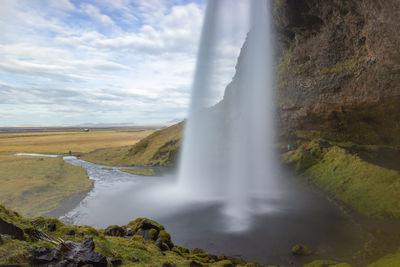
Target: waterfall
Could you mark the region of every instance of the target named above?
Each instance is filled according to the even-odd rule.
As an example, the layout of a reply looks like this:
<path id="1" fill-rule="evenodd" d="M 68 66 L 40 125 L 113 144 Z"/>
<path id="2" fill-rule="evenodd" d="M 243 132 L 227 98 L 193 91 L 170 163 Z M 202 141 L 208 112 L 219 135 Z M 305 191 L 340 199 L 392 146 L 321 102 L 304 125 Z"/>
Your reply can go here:
<path id="1" fill-rule="evenodd" d="M 217 200 L 223 202 L 223 212 L 230 217 L 229 229 L 238 230 L 244 228 L 254 212 L 268 211 L 268 206 L 264 200 L 279 196 L 279 180 L 276 159 L 274 152 L 274 112 L 273 37 L 270 0 L 248 0 L 248 17 L 249 25 L 242 25 L 248 33 L 242 42 L 244 43 L 236 67 L 236 73 L 225 91 L 223 100 L 216 104 L 211 102 L 215 67 L 215 59 L 218 55 L 218 38 L 221 33 L 216 31 L 220 22 L 220 15 L 224 10 L 225 1 L 208 1 L 198 55 L 196 70 L 192 87 L 192 95 L 189 113 L 185 128 L 179 171 L 179 184 L 182 191 L 200 200 L 209 201 Z M 236 21 L 235 14 L 230 14 L 232 21 Z M 235 31 L 221 34 L 235 34 Z M 237 0 L 232 2 L 238 4 L 242 1 Z"/>

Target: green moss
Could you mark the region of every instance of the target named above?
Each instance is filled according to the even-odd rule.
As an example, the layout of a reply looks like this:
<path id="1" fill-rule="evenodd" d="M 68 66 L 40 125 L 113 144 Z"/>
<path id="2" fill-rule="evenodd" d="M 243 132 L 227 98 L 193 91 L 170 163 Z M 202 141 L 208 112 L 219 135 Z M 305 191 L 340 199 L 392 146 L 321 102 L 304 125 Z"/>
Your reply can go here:
<path id="1" fill-rule="evenodd" d="M 0 244 L 0 265 L 20 265 L 18 264 L 27 265 L 29 262 L 29 250 L 28 252 L 29 247 L 26 242 L 15 240 L 4 240 L 3 244 Z"/>
<path id="2" fill-rule="evenodd" d="M 312 262 L 304 265 L 304 267 L 350 267 L 352 266 L 346 263 L 341 263 L 331 260 L 316 260 Z"/>
<path id="3" fill-rule="evenodd" d="M 396 267 L 400 266 L 400 251 L 396 252 L 398 253 L 391 254 L 384 257 L 375 262 L 367 266 L 369 267 Z"/>
<path id="4" fill-rule="evenodd" d="M 332 74 L 339 73 L 356 70 L 355 69 L 358 67 L 356 66 L 362 61 L 358 58 L 353 57 L 355 58 L 350 58 L 336 63 L 335 65 L 321 69 L 321 72 L 324 74 Z"/>
<path id="5" fill-rule="evenodd" d="M 398 193 L 400 190 L 400 173 L 396 171 L 387 169 L 364 161 L 356 155 L 350 154 L 344 149 L 336 146 L 330 147 L 320 140 L 305 143 L 295 150 L 287 153 L 283 156 L 284 161 L 294 166 L 298 171 L 302 173 L 313 183 L 326 191 L 335 198 L 349 205 L 359 212 L 373 217 L 400 218 L 400 200 Z"/>
<path id="6" fill-rule="evenodd" d="M 334 147 L 324 154 L 323 159 L 308 169 L 306 173 L 314 183 L 326 190 L 342 201 L 350 205 L 358 211 L 369 216 L 380 217 L 400 218 L 400 201 L 398 194 L 400 187 L 400 174 L 396 171 L 390 170 L 365 162 L 355 155 L 347 153 L 344 149 L 338 147 Z"/>
<path id="7" fill-rule="evenodd" d="M 129 223 L 125 228 L 129 227 L 134 231 L 143 226 L 150 227 L 149 232 L 149 236 L 153 236 L 152 240 L 144 240 L 142 237 L 134 236 L 130 239 L 125 237 L 107 236 L 104 235 L 104 230 L 97 230 L 88 226 L 74 226 L 66 225 L 57 219 L 40 217 L 33 219 L 26 219 L 14 212 L 0 206 L 0 218 L 16 225 L 18 225 L 25 230 L 35 228 L 44 232 L 54 238 L 59 238 L 76 242 L 81 242 L 86 237 L 92 237 L 95 243 L 95 247 L 96 251 L 107 257 L 111 257 L 121 259 L 124 266 L 161 266 L 167 262 L 177 266 L 190 266 L 190 262 L 196 261 L 209 266 L 231 266 L 226 259 L 221 257 L 220 261 L 216 262 L 217 257 L 208 254 L 201 249 L 190 251 L 185 248 L 176 246 L 171 250 L 161 251 L 154 241 L 155 237 L 159 237 L 165 240 L 170 240 L 170 236 L 161 224 L 146 218 L 139 218 Z M 30 266 L 29 258 L 31 249 L 42 247 L 55 248 L 53 244 L 43 241 L 28 238 L 24 241 L 13 240 L 11 237 L 1 236 L 0 249 L 0 265 L 16 264 Z M 66 234 L 69 230 L 74 230 L 77 234 L 71 235 Z M 56 225 L 55 229 L 49 229 L 48 224 Z"/>
<path id="8" fill-rule="evenodd" d="M 277 76 L 277 80 L 279 85 L 279 87 L 284 86 L 285 86 L 286 82 L 284 78 L 287 71 L 290 65 L 293 55 L 293 46 L 291 46 L 283 52 L 282 56 L 276 69 Z"/>
<path id="9" fill-rule="evenodd" d="M 317 163 L 322 157 L 324 152 L 320 145 L 320 140 L 315 140 L 313 141 L 302 145 L 297 149 L 289 152 L 283 155 L 283 161 L 288 164 L 293 165 L 296 171 L 300 172 L 304 171 Z"/>

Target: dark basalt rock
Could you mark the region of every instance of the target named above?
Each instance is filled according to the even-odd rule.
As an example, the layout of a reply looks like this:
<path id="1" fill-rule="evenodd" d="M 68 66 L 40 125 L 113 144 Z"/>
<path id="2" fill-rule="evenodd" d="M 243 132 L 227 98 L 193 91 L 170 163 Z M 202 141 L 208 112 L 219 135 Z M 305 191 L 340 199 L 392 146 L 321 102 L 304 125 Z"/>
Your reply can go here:
<path id="1" fill-rule="evenodd" d="M 57 227 L 58 226 L 54 223 L 49 223 L 47 227 L 50 232 L 52 232 L 56 231 Z"/>
<path id="2" fill-rule="evenodd" d="M 109 258 L 108 261 L 109 262 L 111 266 L 118 266 L 122 265 L 122 260 L 117 258 Z"/>
<path id="3" fill-rule="evenodd" d="M 70 231 L 69 229 L 66 233 L 66 235 L 68 235 L 72 236 L 76 235 L 76 231 L 72 229 Z"/>
<path id="4" fill-rule="evenodd" d="M 87 238 L 80 244 L 71 241 L 67 241 L 61 244 L 59 248 L 56 249 L 42 248 L 37 249 L 32 252 L 32 258 L 31 262 L 35 265 L 41 265 L 46 266 L 50 265 L 61 266 L 66 266 L 70 267 L 87 265 L 91 266 L 102 267 L 107 267 L 107 258 L 94 251 L 95 245 L 92 238 Z"/>
<path id="5" fill-rule="evenodd" d="M 23 240 L 25 239 L 24 235 L 24 231 L 19 227 L 0 218 L 0 234 L 9 235 L 14 238 L 19 240 Z"/>

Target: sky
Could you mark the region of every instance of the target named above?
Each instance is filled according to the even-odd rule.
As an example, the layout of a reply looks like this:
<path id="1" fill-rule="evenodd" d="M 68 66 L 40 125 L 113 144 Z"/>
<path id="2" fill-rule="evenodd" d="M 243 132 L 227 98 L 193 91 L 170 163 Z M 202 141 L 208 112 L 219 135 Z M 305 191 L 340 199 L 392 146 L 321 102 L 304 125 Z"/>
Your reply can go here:
<path id="1" fill-rule="evenodd" d="M 35 126 L 122 123 L 143 125 L 162 124 L 181 119 L 186 116 L 190 99 L 190 89 L 196 61 L 196 56 L 206 4 L 205 0 L 14 0 L 0 0 L 0 126 Z M 215 99 L 221 98 L 224 88 L 233 76 L 235 63 L 242 44 L 238 39 L 226 38 L 221 44 L 218 55 L 219 67 L 216 72 L 218 79 L 216 86 L 219 91 Z M 220 21 L 228 26 L 231 22 Z"/>

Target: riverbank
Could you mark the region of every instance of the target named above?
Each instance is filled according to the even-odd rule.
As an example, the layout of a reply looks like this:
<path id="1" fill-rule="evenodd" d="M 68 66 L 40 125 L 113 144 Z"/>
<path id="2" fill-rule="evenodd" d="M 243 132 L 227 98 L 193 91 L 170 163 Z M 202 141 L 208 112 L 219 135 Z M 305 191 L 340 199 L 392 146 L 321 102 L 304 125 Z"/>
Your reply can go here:
<path id="1" fill-rule="evenodd" d="M 93 187 L 93 183 L 89 178 L 83 168 L 65 163 L 61 157 L 48 157 L 48 154 L 59 155 L 78 154 L 87 153 L 97 149 L 125 145 L 133 145 L 153 132 L 153 129 L 97 129 L 87 132 L 76 130 L 63 131 L 59 129 L 55 131 L 38 131 L 32 132 L 26 131 L 11 133 L 0 133 L 0 202 L 26 216 L 55 215 L 62 215 L 76 206 Z M 33 153 L 44 155 L 29 156 Z M 24 153 L 17 156 L 18 153 Z"/>
<path id="2" fill-rule="evenodd" d="M 26 216 L 36 216 L 48 214 L 48 212 L 60 209 L 65 206 L 65 200 L 69 200 L 70 204 L 74 203 L 83 198 L 81 197 L 93 188 L 93 182 L 89 178 L 84 169 L 67 163 L 61 158 L 38 157 L 26 156 L 0 155 L 0 202 L 8 207 L 17 211 Z"/>

